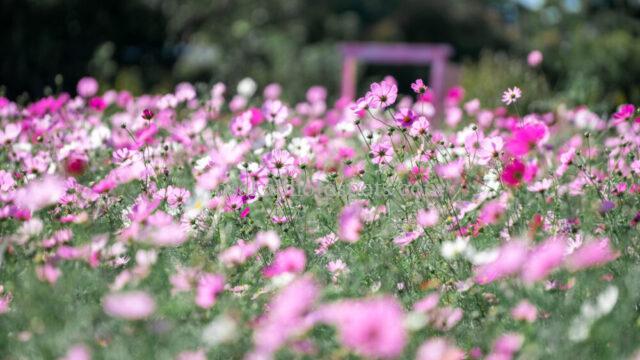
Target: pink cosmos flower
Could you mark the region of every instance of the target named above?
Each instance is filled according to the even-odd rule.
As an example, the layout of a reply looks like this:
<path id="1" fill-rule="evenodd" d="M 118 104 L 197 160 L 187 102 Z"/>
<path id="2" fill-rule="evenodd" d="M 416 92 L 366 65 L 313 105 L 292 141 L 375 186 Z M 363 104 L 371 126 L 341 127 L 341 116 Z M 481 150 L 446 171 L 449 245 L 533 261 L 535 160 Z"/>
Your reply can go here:
<path id="1" fill-rule="evenodd" d="M 373 163 L 375 164 L 382 165 L 390 163 L 393 159 L 394 152 L 392 144 L 389 140 L 382 140 L 372 145 L 370 155 Z"/>
<path id="2" fill-rule="evenodd" d="M 459 179 L 462 175 L 464 171 L 465 163 L 464 158 L 461 157 L 448 163 L 439 165 L 435 167 L 436 174 L 442 178 L 450 180 Z"/>
<path id="3" fill-rule="evenodd" d="M 401 355 L 407 340 L 407 336 L 404 326 L 404 312 L 399 303 L 394 298 L 375 298 L 360 300 L 349 300 L 336 303 L 327 306 L 321 311 L 323 320 L 336 326 L 343 345 L 353 350 L 360 355 L 369 358 L 383 358 L 388 359 L 397 357 Z"/>
<path id="4" fill-rule="evenodd" d="M 230 128 L 233 135 L 239 137 L 244 137 L 248 135 L 253 127 L 252 122 L 253 114 L 254 113 L 250 110 L 244 112 L 240 115 L 233 118 L 230 125 Z"/>
<path id="5" fill-rule="evenodd" d="M 412 82 L 411 87 L 413 91 L 417 94 L 423 94 L 427 91 L 427 87 L 424 83 L 422 79 L 417 79 L 413 84 Z"/>
<path id="6" fill-rule="evenodd" d="M 205 309 L 211 308 L 215 304 L 217 297 L 224 289 L 224 276 L 216 274 L 204 273 L 200 275 L 196 289 L 196 297 L 195 301 L 198 306 Z"/>
<path id="7" fill-rule="evenodd" d="M 614 124 L 615 125 L 619 124 L 630 118 L 634 115 L 635 111 L 635 106 L 631 104 L 623 104 L 618 107 L 618 108 L 617 112 L 612 115 L 613 119 L 615 119 Z"/>
<path id="8" fill-rule="evenodd" d="M 253 334 L 254 349 L 248 358 L 267 359 L 290 339 L 295 336 L 302 334 L 314 325 L 315 321 L 311 312 L 320 290 L 314 281 L 309 277 L 302 277 L 292 282 L 269 302 L 268 309 L 258 322 Z"/>
<path id="9" fill-rule="evenodd" d="M 6 292 L 5 293 L 4 288 L 1 284 L 0 287 L 0 315 L 8 312 L 13 297 L 11 293 L 10 292 Z"/>
<path id="10" fill-rule="evenodd" d="M 403 108 L 396 112 L 394 118 L 397 124 L 402 127 L 407 128 L 411 127 L 415 120 L 417 115 L 410 109 L 408 108 Z"/>
<path id="11" fill-rule="evenodd" d="M 36 275 L 41 281 L 45 281 L 51 284 L 55 284 L 59 278 L 62 274 L 62 271 L 51 263 L 48 262 L 43 265 L 36 268 Z"/>
<path id="12" fill-rule="evenodd" d="M 514 159 L 511 163 L 507 164 L 503 170 L 501 177 L 502 181 L 506 184 L 511 187 L 516 187 L 520 186 L 522 182 L 526 183 L 530 183 L 536 175 L 537 171 L 537 166 L 533 165 L 527 165 L 523 164 L 520 160 Z"/>
<path id="13" fill-rule="evenodd" d="M 461 360 L 465 359 L 465 353 L 461 349 L 454 345 L 447 339 L 439 337 L 434 337 L 424 342 L 419 348 L 416 355 L 416 360 Z"/>
<path id="14" fill-rule="evenodd" d="M 372 108 L 379 109 L 377 108 L 383 109 L 389 106 L 395 102 L 397 97 L 398 90 L 396 85 L 386 80 L 379 83 L 372 83 L 370 87 L 370 91 L 367 95 L 368 102 L 370 107 Z"/>
<path id="15" fill-rule="evenodd" d="M 177 360 L 207 360 L 207 356 L 205 351 L 203 350 L 198 350 L 194 351 L 184 351 L 179 354 L 178 355 L 176 359 Z"/>
<path id="16" fill-rule="evenodd" d="M 566 260 L 566 265 L 569 270 L 576 271 L 591 267 L 600 266 L 616 259 L 620 254 L 612 249 L 608 238 L 600 238 L 602 239 L 595 240 L 583 245 L 573 252 Z"/>
<path id="17" fill-rule="evenodd" d="M 295 159 L 291 156 L 289 152 L 285 150 L 276 149 L 272 151 L 265 157 L 264 161 L 266 166 L 273 175 L 279 176 L 283 176 L 289 174 L 289 172 L 293 170 L 294 166 Z"/>
<path id="18" fill-rule="evenodd" d="M 551 237 L 531 251 L 526 261 L 523 266 L 521 276 L 523 281 L 530 284 L 534 282 L 542 280 L 556 268 L 561 265 L 565 255 L 566 243 L 564 237 Z"/>
<path id="19" fill-rule="evenodd" d="M 223 251 L 219 256 L 220 261 L 227 266 L 230 266 L 242 264 L 248 260 L 251 257 L 257 253 L 258 249 L 255 243 L 247 243 L 243 240 L 239 240 L 236 244 Z"/>
<path id="20" fill-rule="evenodd" d="M 516 320 L 522 320 L 531 323 L 535 322 L 537 315 L 537 308 L 532 304 L 526 300 L 522 300 L 512 309 L 511 313 L 512 317 Z"/>
<path id="21" fill-rule="evenodd" d="M 256 246 L 261 247 L 266 247 L 272 251 L 276 251 L 280 247 L 281 239 L 275 231 L 270 230 L 268 231 L 261 231 L 257 233 L 254 241 Z"/>
<path id="22" fill-rule="evenodd" d="M 537 50 L 534 50 L 529 53 L 527 57 L 527 61 L 530 67 L 536 67 L 542 63 L 543 59 L 543 55 L 541 51 Z"/>
<path id="23" fill-rule="evenodd" d="M 127 292 L 112 293 L 103 297 L 103 308 L 105 313 L 113 317 L 116 317 L 128 320 L 137 320 L 144 319 L 150 316 L 154 313 L 156 305 L 152 297 L 147 293 L 143 291 L 131 291 Z"/>
<path id="24" fill-rule="evenodd" d="M 507 105 L 509 105 L 516 102 L 522 95 L 522 91 L 517 87 L 507 89 L 503 94 L 502 97 L 502 102 L 506 104 Z"/>
<path id="25" fill-rule="evenodd" d="M 524 342 L 524 337 L 517 333 L 507 333 L 500 336 L 495 342 L 491 354 L 488 355 L 486 359 L 489 360 L 506 360 L 511 359 L 513 355 L 521 348 Z"/>
<path id="26" fill-rule="evenodd" d="M 479 284 L 484 285 L 509 276 L 517 272 L 521 269 L 523 263 L 526 259 L 527 253 L 527 248 L 524 243 L 516 240 L 512 240 L 504 244 L 500 249 L 497 259 L 487 264 L 478 267 L 475 272 L 475 281 Z"/>
<path id="27" fill-rule="evenodd" d="M 492 159 L 497 159 L 499 157 L 504 145 L 504 141 L 502 137 L 497 136 L 483 138 L 480 142 L 480 146 L 476 153 L 477 160 L 480 165 L 485 165 L 489 163 Z"/>
<path id="28" fill-rule="evenodd" d="M 395 238 L 394 237 L 393 243 L 401 248 L 405 247 L 424 234 L 424 230 L 420 227 L 413 231 L 408 231 L 403 233 Z"/>
<path id="29" fill-rule="evenodd" d="M 65 182 L 60 178 L 52 175 L 48 175 L 41 179 L 35 180 L 31 182 L 25 187 L 16 191 L 14 202 L 17 206 L 24 209 L 29 209 L 32 213 L 50 205 L 57 203 L 66 191 Z"/>
<path id="30" fill-rule="evenodd" d="M 409 134 L 414 137 L 418 137 L 426 135 L 429 132 L 430 128 L 430 123 L 428 119 L 424 116 L 421 115 L 413 122 L 409 131 Z"/>
<path id="31" fill-rule="evenodd" d="M 345 263 L 340 259 L 336 259 L 338 260 L 330 261 L 327 265 L 327 270 L 331 273 L 333 282 L 337 282 L 338 278 L 340 275 L 349 271 L 349 269 L 346 263 Z"/>
<path id="32" fill-rule="evenodd" d="M 290 247 L 276 253 L 275 258 L 271 265 L 270 265 L 263 270 L 263 275 L 268 278 L 274 277 L 284 273 L 299 273 L 303 271 L 306 264 L 306 256 L 303 250 L 294 247 Z"/>
<path id="33" fill-rule="evenodd" d="M 430 209 L 420 209 L 417 214 L 416 220 L 417 224 L 423 228 L 430 227 L 436 225 L 439 219 L 439 214 L 437 209 L 432 208 Z"/>
<path id="34" fill-rule="evenodd" d="M 91 360 L 91 352 L 90 348 L 83 344 L 77 344 L 70 347 L 64 357 L 57 359 L 60 360 Z"/>
<path id="35" fill-rule="evenodd" d="M 435 292 L 426 296 L 414 304 L 413 309 L 414 311 L 424 313 L 426 314 L 437 308 L 440 298 L 439 293 Z"/>
<path id="36" fill-rule="evenodd" d="M 541 122 L 532 122 L 516 128 L 513 132 L 512 137 L 507 140 L 506 148 L 513 156 L 521 156 L 525 155 L 531 151 L 548 136 L 549 131 L 547 126 Z"/>
<path id="37" fill-rule="evenodd" d="M 95 95 L 98 91 L 99 85 L 96 79 L 89 77 L 83 77 L 78 81 L 76 90 L 80 96 L 85 98 L 89 98 Z"/>
<path id="38" fill-rule="evenodd" d="M 339 224 L 338 236 L 343 240 L 352 243 L 358 241 L 361 232 L 363 228 L 363 207 L 364 205 L 362 201 L 356 201 L 343 208 L 339 216 L 338 222 Z"/>
<path id="39" fill-rule="evenodd" d="M 176 208 L 185 204 L 189 200 L 191 193 L 187 189 L 176 187 L 169 185 L 166 191 L 166 197 L 168 205 L 173 208 Z"/>

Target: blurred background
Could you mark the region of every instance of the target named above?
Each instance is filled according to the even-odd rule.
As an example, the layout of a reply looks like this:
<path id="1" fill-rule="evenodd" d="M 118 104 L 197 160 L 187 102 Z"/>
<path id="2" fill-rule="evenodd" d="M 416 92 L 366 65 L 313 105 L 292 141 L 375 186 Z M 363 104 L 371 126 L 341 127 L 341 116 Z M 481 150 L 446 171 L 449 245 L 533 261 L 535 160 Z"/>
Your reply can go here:
<path id="1" fill-rule="evenodd" d="M 499 91 L 516 84 L 525 90 L 528 107 L 544 109 L 559 104 L 588 104 L 601 112 L 623 102 L 640 103 L 640 0 L 213 0 L 0 0 L 0 19 L 3 29 L 0 41 L 0 93 L 22 102 L 60 91 L 75 92 L 75 84 L 80 77 L 90 75 L 99 80 L 102 86 L 128 90 L 134 93 L 171 91 L 179 81 L 191 81 L 205 89 L 218 80 L 232 85 L 248 75 L 263 86 L 271 82 L 284 84 L 284 94 L 291 101 L 302 100 L 306 88 L 317 83 L 326 86 L 332 94 L 339 95 L 341 59 L 337 46 L 342 41 L 417 42 L 449 43 L 454 49 L 453 67 L 457 80 L 465 87 L 468 97 L 478 97 L 486 106 L 498 105 Z M 390 73 L 404 86 L 419 77 L 428 78 L 428 67 L 371 65 L 361 64 L 358 69 L 358 86 L 362 89 L 370 82 Z M 537 67 L 527 65 L 527 54 L 535 49 L 542 51 L 545 60 Z"/>

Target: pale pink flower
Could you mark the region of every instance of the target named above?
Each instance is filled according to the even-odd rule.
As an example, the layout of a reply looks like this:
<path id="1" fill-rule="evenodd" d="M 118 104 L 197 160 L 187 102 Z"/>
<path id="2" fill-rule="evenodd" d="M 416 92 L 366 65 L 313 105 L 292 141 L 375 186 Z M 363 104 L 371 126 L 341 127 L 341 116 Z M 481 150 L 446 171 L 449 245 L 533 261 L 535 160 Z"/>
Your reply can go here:
<path id="1" fill-rule="evenodd" d="M 383 109 L 389 106 L 395 102 L 397 97 L 398 90 L 396 85 L 391 82 L 385 80 L 379 83 L 372 83 L 370 87 L 370 91 L 367 95 L 367 99 L 369 100 L 369 106 L 372 108 L 379 108 Z"/>
<path id="2" fill-rule="evenodd" d="M 336 259 L 338 260 L 330 261 L 327 265 L 327 270 L 332 274 L 332 278 L 333 282 L 336 282 L 339 276 L 344 273 L 348 271 L 348 268 L 346 264 L 340 259 Z"/>
<path id="3" fill-rule="evenodd" d="M 196 289 L 196 297 L 195 301 L 198 306 L 206 309 L 211 308 L 215 304 L 217 297 L 224 289 L 224 278 L 222 275 L 206 273 L 200 275 Z"/>
<path id="4" fill-rule="evenodd" d="M 343 208 L 339 216 L 338 222 L 339 224 L 338 236 L 343 240 L 352 243 L 357 241 L 363 228 L 362 213 L 363 209 L 363 205 L 362 201 L 356 201 Z"/>
<path id="5" fill-rule="evenodd" d="M 536 67 L 542 63 L 543 59 L 543 55 L 541 51 L 537 50 L 533 50 L 528 54 L 527 59 L 528 64 L 532 67 Z"/>
<path id="6" fill-rule="evenodd" d="M 273 175 L 279 176 L 283 176 L 289 174 L 293 169 L 295 160 L 287 150 L 276 149 L 269 153 L 265 158 L 265 165 Z"/>
<path id="7" fill-rule="evenodd" d="M 89 77 L 83 77 L 78 81 L 77 86 L 77 93 L 82 97 L 88 98 L 94 96 L 98 91 L 99 85 L 96 79 Z"/>
<path id="8" fill-rule="evenodd" d="M 113 293 L 106 295 L 103 299 L 103 308 L 106 314 L 111 316 L 129 320 L 137 320 L 147 318 L 152 315 L 156 307 L 155 302 L 149 294 L 143 291 L 130 291 L 126 292 Z"/>
<path id="9" fill-rule="evenodd" d="M 475 281 L 479 284 L 486 284 L 509 276 L 517 272 L 521 269 L 522 265 L 526 258 L 527 254 L 527 249 L 524 243 L 516 240 L 512 240 L 504 244 L 500 249 L 497 259 L 476 269 L 475 274 Z"/>
<path id="10" fill-rule="evenodd" d="M 187 189 L 176 187 L 169 185 L 166 191 L 166 196 L 167 202 L 169 206 L 175 208 L 183 205 L 190 199 L 191 193 Z"/>
<path id="11" fill-rule="evenodd" d="M 521 275 L 522 279 L 525 283 L 532 283 L 543 279 L 555 269 L 561 265 L 564 258 L 566 247 L 566 243 L 564 237 L 551 237 L 531 251 L 526 261 L 523 266 Z"/>
<path id="12" fill-rule="evenodd" d="M 66 192 L 65 182 L 61 178 L 54 176 L 45 176 L 44 178 L 32 181 L 27 186 L 17 190 L 14 202 L 18 207 L 31 210 L 33 212 L 37 211 L 43 208 L 58 202 Z"/>
<path id="13" fill-rule="evenodd" d="M 459 348 L 446 339 L 439 337 L 435 337 L 424 342 L 419 348 L 416 355 L 416 360 L 461 360 L 465 359 L 465 353 Z"/>
<path id="14" fill-rule="evenodd" d="M 461 177 L 464 170 L 465 163 L 464 158 L 459 158 L 448 163 L 439 165 L 435 167 L 436 174 L 442 178 L 450 180 L 457 179 Z"/>
<path id="15" fill-rule="evenodd" d="M 532 304 L 526 300 L 522 300 L 512 309 L 511 313 L 512 317 L 516 320 L 523 320 L 531 323 L 535 322 L 537 315 L 537 308 Z"/>
<path id="16" fill-rule="evenodd" d="M 271 265 L 270 265 L 263 270 L 263 276 L 270 278 L 285 273 L 299 273 L 303 271 L 306 264 L 306 256 L 303 250 L 294 247 L 290 247 L 276 253 L 275 258 Z"/>
<path id="17" fill-rule="evenodd" d="M 440 298 L 439 293 L 435 292 L 428 295 L 415 303 L 413 307 L 414 311 L 425 313 L 428 313 L 437 308 Z"/>
<path id="18" fill-rule="evenodd" d="M 439 214 L 437 208 L 433 208 L 429 209 L 419 209 L 417 215 L 416 220 L 418 225 L 422 227 L 422 228 L 431 227 L 437 224 L 439 220 Z"/>
<path id="19" fill-rule="evenodd" d="M 407 336 L 404 326 L 404 312 L 399 303 L 394 298 L 376 298 L 372 299 L 343 301 L 326 306 L 321 313 L 322 319 L 336 326 L 343 345 L 353 350 L 359 355 L 370 358 L 395 358 L 401 355 L 407 340 Z"/>
<path id="20" fill-rule="evenodd" d="M 274 231 L 271 230 L 267 231 L 262 231 L 257 233 L 254 241 L 255 241 L 256 246 L 261 247 L 266 247 L 272 251 L 276 251 L 280 246 L 281 241 L 279 235 Z"/>
<path id="21" fill-rule="evenodd" d="M 41 281 L 45 281 L 51 284 L 55 284 L 59 278 L 62 274 L 62 271 L 51 263 L 48 262 L 43 265 L 36 267 L 36 275 Z"/>
<path id="22" fill-rule="evenodd" d="M 254 351 L 248 358 L 267 359 L 291 338 L 308 330 L 315 322 L 310 313 L 317 298 L 320 290 L 314 281 L 309 277 L 302 277 L 292 282 L 269 302 L 268 309 L 258 323 L 253 334 L 254 344 Z"/>
<path id="23" fill-rule="evenodd" d="M 83 344 L 77 344 L 70 347 L 64 357 L 59 358 L 58 360 L 91 360 L 91 352 L 90 348 Z"/>
<path id="24" fill-rule="evenodd" d="M 583 245 L 573 252 L 566 260 L 566 265 L 569 270 L 576 271 L 591 267 L 600 266 L 616 259 L 621 254 L 610 247 L 610 243 L 608 238 L 602 238 Z"/>
<path id="25" fill-rule="evenodd" d="M 524 337 L 517 333 L 506 333 L 499 337 L 495 342 L 493 346 L 492 353 L 488 355 L 486 359 L 493 360 L 502 360 L 511 359 L 513 355 L 521 348 L 524 342 Z"/>
<path id="26" fill-rule="evenodd" d="M 373 163 L 375 164 L 382 165 L 390 163 L 393 159 L 394 152 L 393 147 L 390 141 L 386 140 L 382 140 L 372 145 L 370 155 Z"/>
<path id="27" fill-rule="evenodd" d="M 429 132 L 430 128 L 430 123 L 428 119 L 424 116 L 421 115 L 413 122 L 409 130 L 409 134 L 414 137 L 418 137 L 426 135 Z"/>
<path id="28" fill-rule="evenodd" d="M 184 351 L 178 354 L 178 355 L 175 360 L 207 360 L 207 356 L 205 351 L 203 350 L 197 350 L 195 351 Z"/>
<path id="29" fill-rule="evenodd" d="M 502 102 L 506 104 L 507 105 L 509 105 L 516 102 L 522 95 L 522 91 L 517 87 L 507 89 L 503 94 L 502 97 Z"/>
<path id="30" fill-rule="evenodd" d="M 7 313 L 9 311 L 11 302 L 13 297 L 11 292 L 4 292 L 4 288 L 1 284 L 0 287 L 0 315 L 3 314 Z"/>

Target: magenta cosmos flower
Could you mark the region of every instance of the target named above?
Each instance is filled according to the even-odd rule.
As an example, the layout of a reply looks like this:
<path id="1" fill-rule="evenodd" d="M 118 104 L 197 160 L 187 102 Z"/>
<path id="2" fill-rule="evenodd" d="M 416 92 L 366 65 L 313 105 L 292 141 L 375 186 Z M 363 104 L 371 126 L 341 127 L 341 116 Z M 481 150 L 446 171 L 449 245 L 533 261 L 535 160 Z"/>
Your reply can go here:
<path id="1" fill-rule="evenodd" d="M 547 138 L 549 130 L 545 124 L 540 122 L 532 122 L 524 125 L 513 130 L 512 138 L 507 139 L 506 148 L 512 155 L 517 156 L 525 155 L 535 148 L 540 143 Z"/>
<path id="2" fill-rule="evenodd" d="M 383 109 L 391 105 L 396 101 L 398 90 L 396 85 L 388 81 L 383 81 L 379 83 L 373 83 L 370 87 L 370 91 L 366 97 L 371 108 L 378 108 Z"/>
<path id="3" fill-rule="evenodd" d="M 406 108 L 404 108 L 396 112 L 396 113 L 394 117 L 395 120 L 398 125 L 405 128 L 411 127 L 411 126 L 414 122 L 416 118 L 416 114 L 410 109 Z"/>
<path id="4" fill-rule="evenodd" d="M 507 185 L 513 187 L 518 187 L 522 182 L 529 183 L 533 180 L 537 172 L 537 166 L 533 165 L 526 165 L 519 160 L 515 158 L 511 163 L 507 164 L 504 169 L 501 176 L 502 181 Z"/>

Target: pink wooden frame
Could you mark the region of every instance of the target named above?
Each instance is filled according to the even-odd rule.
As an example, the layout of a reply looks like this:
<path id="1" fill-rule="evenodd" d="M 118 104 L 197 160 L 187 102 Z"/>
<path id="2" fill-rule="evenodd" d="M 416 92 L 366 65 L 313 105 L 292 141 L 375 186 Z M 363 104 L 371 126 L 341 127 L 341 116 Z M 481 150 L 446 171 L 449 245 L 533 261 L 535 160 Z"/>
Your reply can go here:
<path id="1" fill-rule="evenodd" d="M 405 43 L 354 42 L 352 43 L 344 43 L 339 47 L 343 58 L 341 92 L 342 98 L 355 99 L 356 95 L 357 67 L 358 61 L 362 62 L 380 64 L 425 65 L 431 66 L 428 82 L 434 93 L 437 105 L 444 97 L 445 75 L 448 60 L 453 54 L 453 48 L 447 44 Z"/>

